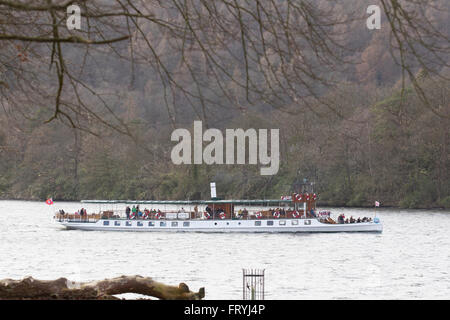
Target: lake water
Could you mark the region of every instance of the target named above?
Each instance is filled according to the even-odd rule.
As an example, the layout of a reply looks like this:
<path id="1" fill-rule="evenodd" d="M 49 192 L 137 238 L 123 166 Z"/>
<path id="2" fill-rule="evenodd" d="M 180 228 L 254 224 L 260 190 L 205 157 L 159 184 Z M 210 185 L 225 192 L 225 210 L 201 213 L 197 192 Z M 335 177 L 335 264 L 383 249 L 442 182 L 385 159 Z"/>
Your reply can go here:
<path id="1" fill-rule="evenodd" d="M 57 202 L 51 207 L 42 202 L 12 201 L 0 201 L 0 278 L 20 279 L 29 275 L 39 279 L 53 279 L 64 277 L 77 281 L 97 280 L 123 275 L 138 275 L 151 277 L 164 283 L 176 285 L 184 281 L 194 292 L 204 286 L 206 290 L 206 299 L 242 299 L 242 268 L 265 268 L 266 299 L 450 299 L 450 212 L 382 209 L 378 210 L 385 229 L 382 234 L 360 233 L 311 234 L 231 234 L 116 232 L 65 230 L 52 220 L 54 211 L 61 208 L 70 213 L 84 206 L 89 213 L 100 210 L 98 206 L 71 202 Z M 327 208 L 333 212 L 356 216 L 373 216 L 375 210 L 361 209 Z"/>

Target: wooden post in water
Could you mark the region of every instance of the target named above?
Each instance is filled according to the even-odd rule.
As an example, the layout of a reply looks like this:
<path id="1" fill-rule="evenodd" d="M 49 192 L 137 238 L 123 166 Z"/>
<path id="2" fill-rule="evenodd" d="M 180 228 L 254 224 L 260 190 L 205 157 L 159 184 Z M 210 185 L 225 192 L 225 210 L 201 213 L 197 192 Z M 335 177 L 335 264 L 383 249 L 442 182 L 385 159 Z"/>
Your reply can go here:
<path id="1" fill-rule="evenodd" d="M 260 270 L 256 270 L 250 269 L 251 270 L 243 269 L 243 300 L 264 300 L 264 275 L 265 269 Z"/>

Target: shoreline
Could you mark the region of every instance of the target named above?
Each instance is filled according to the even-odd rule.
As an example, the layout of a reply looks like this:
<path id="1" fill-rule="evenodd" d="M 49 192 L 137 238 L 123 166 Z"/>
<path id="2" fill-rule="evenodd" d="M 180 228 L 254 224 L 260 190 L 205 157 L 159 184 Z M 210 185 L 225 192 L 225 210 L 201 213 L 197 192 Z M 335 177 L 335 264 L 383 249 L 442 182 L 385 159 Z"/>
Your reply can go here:
<path id="1" fill-rule="evenodd" d="M 438 211 L 449 211 L 450 213 L 450 208 L 442 207 L 416 207 L 412 208 L 389 205 L 383 206 L 377 207 L 377 210 L 395 209 L 400 210 L 415 210 Z M 323 208 L 333 208 L 356 209 L 373 209 L 375 206 L 349 206 L 334 204 L 322 204 L 318 201 L 317 206 Z M 45 200 L 28 199 L 12 198 L 6 199 L 8 198 L 0 198 L 0 201 L 15 201 L 38 202 L 44 202 Z M 54 202 L 68 203 L 72 202 L 79 203 L 82 201 L 80 200 L 65 200 L 53 199 Z M 124 203 L 136 201 L 143 201 L 141 200 L 123 200 L 123 204 Z"/>

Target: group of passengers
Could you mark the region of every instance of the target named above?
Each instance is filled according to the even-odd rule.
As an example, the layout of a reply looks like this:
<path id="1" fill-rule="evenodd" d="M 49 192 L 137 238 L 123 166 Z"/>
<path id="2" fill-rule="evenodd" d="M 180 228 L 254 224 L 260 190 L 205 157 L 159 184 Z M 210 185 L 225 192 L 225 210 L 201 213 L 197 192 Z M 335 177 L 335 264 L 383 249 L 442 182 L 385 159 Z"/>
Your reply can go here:
<path id="1" fill-rule="evenodd" d="M 267 211 L 266 217 L 273 218 L 271 217 L 278 218 L 292 218 L 290 217 L 296 218 L 305 217 L 303 213 L 296 211 L 291 208 L 283 209 L 285 208 L 277 208 L 273 209 L 271 208 Z M 236 213 L 236 219 L 240 219 L 248 217 L 248 212 L 246 208 L 242 209 L 244 210 L 240 209 Z M 311 210 L 306 212 L 306 218 L 313 218 L 317 217 L 316 213 L 312 208 Z M 261 211 L 260 214 L 261 216 Z"/>
<path id="2" fill-rule="evenodd" d="M 274 209 L 270 208 L 269 211 L 270 215 L 273 216 L 284 217 L 282 218 L 286 217 L 286 210 L 285 210 L 282 208 L 278 208 Z M 288 212 L 290 211 L 289 209 Z"/>
<path id="3" fill-rule="evenodd" d="M 87 211 L 85 208 L 81 208 L 81 209 L 75 212 L 75 216 L 79 216 L 79 219 L 83 220 L 87 219 L 88 216 Z M 64 218 L 65 218 L 66 214 L 69 215 L 62 209 L 61 208 L 58 212 L 60 220 Z M 78 219 L 77 217 L 76 219 Z"/>
<path id="4" fill-rule="evenodd" d="M 245 207 L 242 211 L 242 209 L 237 210 L 239 211 L 235 213 L 237 219 L 242 219 L 248 216 L 249 213 L 247 209 Z"/>
<path id="5" fill-rule="evenodd" d="M 152 209 L 148 210 L 146 207 L 142 212 L 140 209 L 139 205 L 135 206 L 133 205 L 132 209 L 131 207 L 127 206 L 125 211 L 127 219 L 127 220 L 138 219 L 142 219 L 149 218 L 158 214 L 158 215 L 162 215 L 162 213 L 160 210 Z"/>
<path id="6" fill-rule="evenodd" d="M 339 224 L 358 223 L 371 222 L 372 220 L 373 219 L 369 217 L 365 217 L 361 218 L 359 217 L 356 219 L 352 217 L 354 216 L 350 216 L 350 218 L 345 218 L 345 216 L 343 213 L 338 216 L 338 222 Z"/>
<path id="7" fill-rule="evenodd" d="M 282 218 L 289 217 L 304 217 L 304 215 L 302 212 L 296 211 L 290 208 L 289 207 L 286 211 L 284 208 L 278 208 L 274 209 L 269 209 L 270 215 L 274 217 L 284 217 Z M 309 210 L 311 211 L 306 211 L 306 218 L 313 218 L 317 217 L 316 213 L 315 213 L 314 209 Z"/>
<path id="8" fill-rule="evenodd" d="M 215 219 L 220 218 L 221 214 L 226 214 L 225 210 L 224 209 L 219 207 L 213 210 L 208 204 L 205 209 L 205 212 L 208 214 L 206 215 L 208 219 Z"/>

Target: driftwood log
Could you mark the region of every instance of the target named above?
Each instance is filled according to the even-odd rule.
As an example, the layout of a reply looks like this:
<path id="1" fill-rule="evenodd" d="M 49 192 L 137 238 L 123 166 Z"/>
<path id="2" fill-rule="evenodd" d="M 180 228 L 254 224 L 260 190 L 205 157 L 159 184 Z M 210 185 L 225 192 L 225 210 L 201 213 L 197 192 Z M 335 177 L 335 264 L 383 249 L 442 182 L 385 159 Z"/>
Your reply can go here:
<path id="1" fill-rule="evenodd" d="M 203 298 L 205 294 L 204 288 L 200 288 L 199 292 L 191 292 L 186 284 L 180 282 L 179 287 L 162 284 L 148 277 L 134 276 L 122 276 L 101 281 L 85 282 L 73 282 L 64 278 L 60 278 L 56 280 L 39 280 L 29 277 L 22 280 L 18 280 L 6 279 L 0 280 L 0 300 L 3 299 L 54 299 L 75 300 L 79 299 L 83 300 L 118 299 L 115 295 L 126 293 L 133 293 L 140 294 L 166 300 L 199 300 Z"/>

